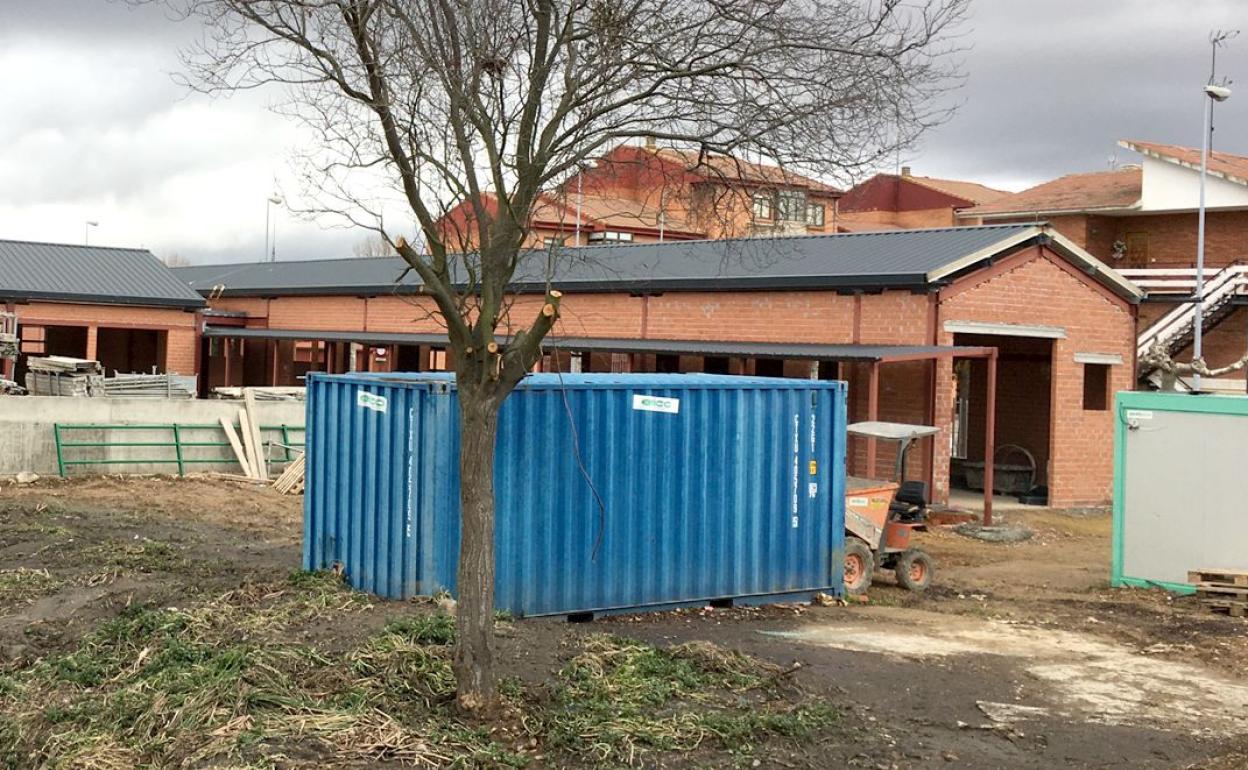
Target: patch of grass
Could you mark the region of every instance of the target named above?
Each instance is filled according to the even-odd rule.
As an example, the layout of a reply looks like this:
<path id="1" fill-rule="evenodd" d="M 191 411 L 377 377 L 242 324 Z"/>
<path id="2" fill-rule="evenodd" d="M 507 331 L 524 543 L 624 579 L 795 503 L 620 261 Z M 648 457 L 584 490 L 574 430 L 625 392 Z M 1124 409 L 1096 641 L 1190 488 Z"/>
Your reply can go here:
<path id="1" fill-rule="evenodd" d="M 271 768 L 289 765 L 292 754 L 308 766 L 370 766 L 374 764 L 477 768 L 520 768 L 532 764 L 558 766 L 653 764 L 667 751 L 732 763 L 770 741 L 807 738 L 836 717 L 826 706 L 794 702 L 778 668 L 704 642 L 660 649 L 638 642 L 604 636 L 586 637 L 550 688 L 528 689 L 519 678 L 501 681 L 502 719 L 487 723 L 464 721 L 453 708 L 455 683 L 450 663 L 455 620 L 447 615 L 403 615 L 349 649 L 329 652 L 300 643 L 281 626 L 323 611 L 349 611 L 357 601 L 335 576 L 296 573 L 288 581 L 246 586 L 189 609 L 133 605 L 97 627 L 72 649 L 0 678 L 0 767 L 204 767 Z"/>
<path id="2" fill-rule="evenodd" d="M 400 636 L 415 644 L 430 645 L 450 645 L 455 641 L 455 617 L 443 614 L 431 614 L 399 617 L 388 622 L 385 629 L 386 633 Z"/>
<path id="3" fill-rule="evenodd" d="M 114 540 L 98 545 L 88 551 L 88 555 L 97 557 L 103 564 L 143 573 L 160 572 L 172 572 L 187 567 L 187 562 L 180 549 L 171 544 L 160 541 L 145 539 L 131 542 Z"/>
<path id="4" fill-rule="evenodd" d="M 16 569 L 0 570 L 0 605 L 9 606 L 29 603 L 53 592 L 63 583 L 45 570 L 18 568 Z"/>
<path id="5" fill-rule="evenodd" d="M 568 752 L 590 751 L 602 763 L 633 764 L 650 751 L 692 751 L 711 740 L 732 751 L 745 750 L 772 736 L 802 738 L 836 718 L 834 712 L 823 706 L 788 708 L 785 701 L 779 707 L 768 702 L 775 690 L 779 668 L 709 643 L 691 643 L 661 650 L 639 642 L 604 636 L 588 637 L 583 652 L 561 671 L 544 731 L 550 747 Z"/>

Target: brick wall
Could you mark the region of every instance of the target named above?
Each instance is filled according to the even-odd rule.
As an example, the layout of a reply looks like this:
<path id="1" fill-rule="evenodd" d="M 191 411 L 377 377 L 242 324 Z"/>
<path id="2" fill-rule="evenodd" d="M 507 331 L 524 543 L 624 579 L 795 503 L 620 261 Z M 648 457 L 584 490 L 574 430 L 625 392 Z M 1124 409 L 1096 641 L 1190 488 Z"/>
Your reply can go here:
<path id="1" fill-rule="evenodd" d="M 1123 217 L 1077 215 L 1046 217 L 1047 221 L 1058 231 L 1103 261 L 1116 267 L 1192 267 L 1196 262 L 1197 216 L 1194 212 L 1169 214 L 1153 214 Z M 1216 211 L 1206 213 L 1206 260 L 1208 265 L 1217 266 L 1248 261 L 1248 211 Z M 1147 254 L 1131 254 L 1121 259 L 1113 259 L 1113 243 L 1119 241 L 1146 244 Z M 1035 217 L 1019 217 L 1009 221 L 1033 221 Z"/>
<path id="2" fill-rule="evenodd" d="M 64 326 L 85 327 L 87 331 L 87 357 L 95 357 L 99 328 L 148 329 L 166 332 L 164 370 L 190 375 L 196 372 L 196 330 L 194 313 L 183 309 L 110 305 L 70 304 L 42 302 L 15 305 L 20 325 L 41 326 Z"/>
<path id="3" fill-rule="evenodd" d="M 1109 392 L 1133 389 L 1135 325 L 1133 307 L 1109 294 L 1047 249 L 1035 248 L 1006 259 L 993 268 L 976 273 L 942 293 L 940 316 L 942 323 L 948 320 L 1010 323 L 1063 327 L 1067 337 L 1053 341 L 1048 473 L 1051 505 L 1065 506 L 1106 503 L 1112 494 L 1113 412 L 1083 410 L 1083 365 L 1073 361 L 1076 353 L 1119 354 L 1125 363 L 1111 368 Z M 942 363 L 939 380 L 943 385 L 938 396 L 938 426 L 949 428 L 953 411 L 953 382 L 950 364 Z M 938 444 L 940 455 L 936 464 L 938 475 L 949 449 L 948 434 Z M 940 329 L 940 343 L 953 344 L 955 335 Z"/>
<path id="4" fill-rule="evenodd" d="M 568 336 L 664 339 L 715 339 L 764 342 L 915 344 L 954 344 L 954 336 L 938 326 L 945 320 L 1018 323 L 1065 327 L 1069 336 L 1052 344 L 1050 379 L 1038 373 L 1034 362 L 1015 368 L 1003 360 L 1000 380 L 1010 392 L 1001 398 L 1000 410 L 1007 431 L 998 441 L 1009 441 L 1013 429 L 1034 431 L 1047 420 L 1020 384 L 1035 378 L 1050 382 L 1052 441 L 1027 438 L 1050 472 L 1053 502 L 1062 506 L 1106 501 L 1111 485 L 1112 426 L 1110 412 L 1083 412 L 1082 366 L 1072 360 L 1076 351 L 1121 354 L 1125 364 L 1113 368 L 1111 390 L 1126 390 L 1133 386 L 1134 310 L 1049 251 L 1036 248 L 1012 256 L 943 290 L 937 310 L 932 297 L 899 290 L 853 297 L 828 291 L 745 292 L 674 292 L 642 297 L 619 294 L 567 294 L 557 333 Z M 884 363 L 881 368 L 880 419 L 937 424 L 943 433 L 911 455 L 910 478 L 932 477 L 936 500 L 947 496 L 954 385 L 951 362 Z M 238 300 L 216 301 L 214 306 L 267 313 L 267 323 L 274 328 L 439 332 L 442 326 L 429 299 L 386 296 L 369 298 L 280 298 L 262 305 Z M 867 365 L 853 364 L 841 368 L 850 385 L 850 420 L 867 419 Z M 525 325 L 539 309 L 540 297 L 518 297 L 511 314 Z M 865 444 L 851 443 L 851 473 L 865 470 Z M 877 474 L 891 472 L 892 448 L 881 443 L 877 452 Z M 788 376 L 809 376 L 809 365 L 800 361 L 783 367 Z M 634 357 L 634 367 L 652 370 L 656 364 L 652 357 Z M 600 356 L 590 365 L 597 370 L 615 364 Z M 684 367 L 697 370 L 702 363 L 689 357 Z M 1027 425 L 1009 414 L 1029 414 Z"/>

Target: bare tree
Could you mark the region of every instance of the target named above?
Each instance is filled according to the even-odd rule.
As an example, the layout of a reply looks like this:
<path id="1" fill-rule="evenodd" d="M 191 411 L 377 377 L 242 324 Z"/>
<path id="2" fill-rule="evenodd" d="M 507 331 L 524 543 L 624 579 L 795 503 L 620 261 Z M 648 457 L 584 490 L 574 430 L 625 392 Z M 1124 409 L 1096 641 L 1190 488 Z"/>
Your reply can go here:
<path id="1" fill-rule="evenodd" d="M 1177 379 L 1184 374 L 1196 374 L 1210 379 L 1225 376 L 1248 368 L 1248 352 L 1236 360 L 1223 366 L 1210 368 L 1204 358 L 1194 359 L 1190 362 L 1176 361 L 1163 344 L 1157 342 L 1140 356 L 1139 364 L 1144 368 L 1161 372 L 1163 390 L 1176 390 Z"/>
<path id="2" fill-rule="evenodd" d="M 763 157 L 813 173 L 827 174 L 877 164 L 947 114 L 933 102 L 955 75 L 953 32 L 968 0 L 344 0 L 165 0 L 207 25 L 207 43 L 187 55 L 188 81 L 203 91 L 230 91 L 274 84 L 288 87 L 288 109 L 316 133 L 320 162 L 308 173 L 324 208 L 377 231 L 411 267 L 446 327 L 458 382 L 461 436 L 461 528 L 455 666 L 460 707 L 474 711 L 494 704 L 494 449 L 498 411 L 505 397 L 541 356 L 542 342 L 561 312 L 551 251 L 535 254 L 521 248 L 538 197 L 612 144 L 643 137 L 700 154 Z M 360 187 L 379 177 L 398 193 L 405 221 L 415 216 L 424 249 L 386 227 L 384 207 Z M 511 297 L 518 270 L 527 278 L 543 274 L 546 290 L 527 318 L 519 318 Z M 471 213 L 454 228 L 440 221 L 441 215 L 465 201 Z"/>
<path id="3" fill-rule="evenodd" d="M 356 243 L 353 247 L 353 255 L 360 258 L 369 258 L 391 256 L 395 253 L 394 247 L 381 235 L 374 233 Z"/>
<path id="4" fill-rule="evenodd" d="M 176 252 L 173 252 L 161 257 L 161 261 L 169 268 L 189 266 L 193 263 L 188 259 Z"/>

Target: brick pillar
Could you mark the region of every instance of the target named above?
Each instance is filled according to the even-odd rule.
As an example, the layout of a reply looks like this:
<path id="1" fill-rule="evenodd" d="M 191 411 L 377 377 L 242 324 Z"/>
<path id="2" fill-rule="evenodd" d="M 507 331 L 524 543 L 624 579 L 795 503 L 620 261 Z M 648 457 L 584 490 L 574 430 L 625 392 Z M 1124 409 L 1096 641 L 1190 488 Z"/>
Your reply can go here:
<path id="1" fill-rule="evenodd" d="M 86 348 L 84 358 L 94 360 L 97 356 L 97 338 L 98 326 L 92 325 L 87 328 Z"/>

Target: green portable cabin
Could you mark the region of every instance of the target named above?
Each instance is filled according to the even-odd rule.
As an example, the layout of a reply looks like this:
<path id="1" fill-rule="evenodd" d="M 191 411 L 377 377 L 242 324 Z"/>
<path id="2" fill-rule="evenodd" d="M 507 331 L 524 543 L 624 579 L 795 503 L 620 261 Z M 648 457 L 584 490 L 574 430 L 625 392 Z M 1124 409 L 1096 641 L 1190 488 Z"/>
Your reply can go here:
<path id="1" fill-rule="evenodd" d="M 1186 593 L 1195 589 L 1186 581 L 1189 570 L 1248 571 L 1248 397 L 1148 392 L 1121 392 L 1116 398 L 1115 465 L 1112 580 L 1113 586 L 1158 587 Z"/>

